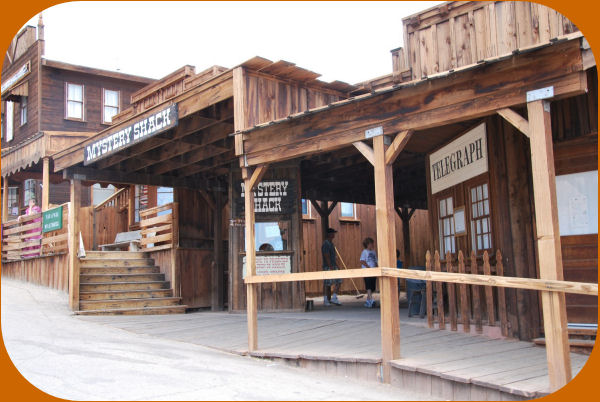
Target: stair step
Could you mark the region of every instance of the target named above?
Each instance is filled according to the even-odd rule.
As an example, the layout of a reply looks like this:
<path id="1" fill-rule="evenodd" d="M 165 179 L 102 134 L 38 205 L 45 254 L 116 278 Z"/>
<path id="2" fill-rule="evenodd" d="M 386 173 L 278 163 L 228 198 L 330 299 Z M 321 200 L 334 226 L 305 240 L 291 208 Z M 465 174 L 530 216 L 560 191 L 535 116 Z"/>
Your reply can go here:
<path id="1" fill-rule="evenodd" d="M 178 306 L 182 299 L 178 297 L 169 297 L 167 298 L 140 298 L 105 300 L 80 301 L 80 310 L 83 311 L 117 309 L 142 308 L 145 307 L 161 307 Z"/>
<path id="2" fill-rule="evenodd" d="M 119 259 L 131 259 L 148 258 L 148 254 L 146 252 L 138 251 L 140 252 L 119 251 L 86 251 L 86 258 L 96 258 Z"/>
<path id="3" fill-rule="evenodd" d="M 103 300 L 129 299 L 131 298 L 135 299 L 150 298 L 159 298 L 172 297 L 173 293 L 171 289 L 160 289 L 156 290 L 148 290 L 114 291 L 85 292 L 80 292 L 80 301 Z"/>
<path id="4" fill-rule="evenodd" d="M 170 283 L 165 281 L 148 281 L 144 282 L 119 282 L 97 283 L 80 283 L 80 292 L 88 292 L 111 291 L 124 291 L 147 290 L 170 289 Z"/>
<path id="5" fill-rule="evenodd" d="M 154 260 L 149 258 L 122 259 L 89 258 L 85 258 L 80 260 L 80 267 L 117 267 L 140 266 L 154 266 Z"/>
<path id="6" fill-rule="evenodd" d="M 114 275 L 110 274 L 84 274 L 80 275 L 80 284 L 95 283 L 122 282 L 140 282 L 163 281 L 165 280 L 165 275 L 161 273 L 150 273 L 148 274 L 118 274 Z"/>
<path id="7" fill-rule="evenodd" d="M 150 266 L 128 267 L 91 267 L 88 266 L 80 268 L 80 272 L 82 275 L 97 274 L 110 274 L 114 275 L 123 274 L 145 274 L 160 273 L 160 268 L 156 266 Z"/>
<path id="8" fill-rule="evenodd" d="M 158 307 L 130 308 L 117 309 L 95 310 L 84 310 L 76 311 L 75 314 L 82 315 L 148 315 L 171 314 L 184 314 L 187 306 L 183 305 L 176 305 L 178 306 Z"/>

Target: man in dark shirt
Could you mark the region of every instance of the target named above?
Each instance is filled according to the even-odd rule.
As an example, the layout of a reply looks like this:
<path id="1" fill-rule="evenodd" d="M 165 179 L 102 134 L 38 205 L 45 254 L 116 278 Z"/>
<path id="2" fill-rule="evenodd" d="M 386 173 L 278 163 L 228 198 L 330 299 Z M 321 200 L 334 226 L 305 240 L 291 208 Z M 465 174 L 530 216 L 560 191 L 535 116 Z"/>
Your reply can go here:
<path id="1" fill-rule="evenodd" d="M 335 247 L 332 242 L 337 231 L 331 228 L 327 228 L 327 236 L 322 246 L 323 268 L 324 271 L 333 270 L 337 270 L 339 269 L 336 262 L 336 252 Z M 337 296 L 342 280 L 340 279 L 326 279 L 324 282 L 324 305 L 329 306 L 332 304 L 341 305 Z M 333 286 L 333 294 L 331 294 L 331 286 Z"/>

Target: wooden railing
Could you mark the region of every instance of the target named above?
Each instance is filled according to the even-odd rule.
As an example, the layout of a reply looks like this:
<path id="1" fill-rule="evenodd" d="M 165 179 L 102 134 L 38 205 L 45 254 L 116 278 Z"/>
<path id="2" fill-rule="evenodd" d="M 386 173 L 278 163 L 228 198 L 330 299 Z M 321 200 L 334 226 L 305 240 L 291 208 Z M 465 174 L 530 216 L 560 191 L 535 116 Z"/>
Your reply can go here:
<path id="1" fill-rule="evenodd" d="M 26 216 L 22 216 L 18 219 L 6 222 L 2 226 L 2 260 L 7 261 L 14 261 L 24 259 L 53 255 L 68 251 L 68 223 L 69 203 L 63 204 L 62 229 L 42 234 L 42 213 Z"/>
<path id="2" fill-rule="evenodd" d="M 142 251 L 156 251 L 166 249 L 175 248 L 178 244 L 178 203 L 171 203 L 165 205 L 140 211 L 140 215 L 141 241 Z M 159 215 L 159 213 L 169 211 L 168 213 Z"/>
<path id="3" fill-rule="evenodd" d="M 427 282 L 426 287 L 428 325 L 431 329 L 437 321 L 438 329 L 445 329 L 448 320 L 452 331 L 457 331 L 459 321 L 463 326 L 463 331 L 469 333 L 472 319 L 479 334 L 483 332 L 483 316 L 485 316 L 488 326 L 500 326 L 503 337 L 508 335 L 508 322 L 506 306 L 506 296 L 504 287 L 494 288 L 488 285 L 482 290 L 480 286 L 474 285 L 461 284 L 457 287 L 452 283 L 447 283 L 445 293 L 441 281 L 434 284 Z M 428 250 L 426 256 L 426 271 L 457 273 L 465 274 L 470 273 L 475 275 L 482 273 L 486 276 L 491 276 L 494 272 L 496 277 L 504 277 L 504 270 L 501 253 L 498 249 L 495 256 L 495 266 L 490 265 L 490 256 L 486 250 L 483 255 L 482 265 L 478 265 L 477 257 L 473 251 L 469 260 L 465 260 L 463 252 L 459 250 L 457 260 L 453 261 L 450 252 L 446 254 L 445 262 L 441 262 L 439 252 L 435 252 L 433 258 Z M 447 305 L 443 296 L 443 295 L 447 295 Z M 449 317 L 444 314 L 447 309 Z M 437 300 L 434 302 L 434 292 Z M 436 315 L 433 311 L 436 306 Z"/>
<path id="4" fill-rule="evenodd" d="M 105 208 L 110 207 L 117 207 L 119 212 L 122 212 L 128 208 L 129 196 L 129 186 L 124 188 L 120 189 L 101 203 L 94 207 L 94 211 L 99 211 Z"/>

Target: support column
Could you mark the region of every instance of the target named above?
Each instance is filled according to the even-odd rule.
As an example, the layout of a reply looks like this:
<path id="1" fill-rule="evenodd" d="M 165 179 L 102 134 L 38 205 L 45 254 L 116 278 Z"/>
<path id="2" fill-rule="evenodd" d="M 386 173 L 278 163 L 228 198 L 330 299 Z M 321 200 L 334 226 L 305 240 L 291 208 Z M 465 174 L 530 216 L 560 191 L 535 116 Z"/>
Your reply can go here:
<path id="1" fill-rule="evenodd" d="M 9 178 L 5 177 L 2 180 L 2 209 L 1 213 L 2 213 L 1 219 L 3 223 L 8 221 L 8 215 L 9 217 L 8 210 L 9 207 L 8 202 L 8 179 Z"/>
<path id="2" fill-rule="evenodd" d="M 245 205 L 245 227 L 246 261 L 246 277 L 256 276 L 256 258 L 255 233 L 254 188 L 259 183 L 267 168 L 266 164 L 255 168 L 251 175 L 249 168 L 242 168 L 242 175 L 245 185 L 244 199 Z M 248 352 L 256 351 L 258 347 L 257 320 L 257 284 L 247 283 L 247 311 L 248 333 Z"/>
<path id="3" fill-rule="evenodd" d="M 540 271 L 540 279 L 563 280 L 563 270 L 557 206 L 555 174 L 551 126 L 550 105 L 547 101 L 538 100 L 528 103 L 529 129 L 535 210 Z M 555 391 L 566 385 L 572 377 L 568 338 L 565 296 L 563 292 L 554 292 L 542 291 L 542 304 L 547 357 L 551 391 Z"/>
<path id="4" fill-rule="evenodd" d="M 70 196 L 68 228 L 69 242 L 69 305 L 71 310 L 75 311 L 79 310 L 79 305 L 80 269 L 78 256 L 80 227 L 79 223 L 80 219 L 81 197 L 81 193 L 82 189 L 80 180 L 71 179 L 70 184 Z"/>
<path id="5" fill-rule="evenodd" d="M 127 213 L 128 213 L 128 230 L 129 232 L 131 226 L 134 224 L 135 218 L 135 185 L 130 185 L 128 189 L 128 209 Z M 176 191 L 177 190 L 173 189 L 174 193 L 174 199 L 175 197 Z"/>
<path id="6" fill-rule="evenodd" d="M 385 143 L 384 135 L 373 138 L 376 209 L 377 245 L 379 266 L 391 268 L 396 266 L 395 254 L 396 244 L 393 177 L 392 167 L 393 159 L 390 163 L 386 163 L 386 151 L 389 147 Z M 398 290 L 397 278 L 383 277 L 380 279 L 381 309 L 381 333 L 383 372 L 383 381 L 389 384 L 391 368 L 389 362 L 400 357 L 400 336 Z"/>
<path id="7" fill-rule="evenodd" d="M 214 256 L 214 266 L 212 272 L 212 283 L 211 306 L 211 311 L 222 311 L 224 307 L 223 295 L 224 286 L 223 251 L 223 240 L 222 219 L 223 215 L 222 211 L 223 207 L 223 194 L 218 190 L 214 192 L 213 228 Z"/>
<path id="8" fill-rule="evenodd" d="M 50 157 L 43 157 L 43 165 L 42 188 L 42 211 L 48 210 L 49 206 L 49 202 L 50 182 L 49 178 L 50 172 Z"/>

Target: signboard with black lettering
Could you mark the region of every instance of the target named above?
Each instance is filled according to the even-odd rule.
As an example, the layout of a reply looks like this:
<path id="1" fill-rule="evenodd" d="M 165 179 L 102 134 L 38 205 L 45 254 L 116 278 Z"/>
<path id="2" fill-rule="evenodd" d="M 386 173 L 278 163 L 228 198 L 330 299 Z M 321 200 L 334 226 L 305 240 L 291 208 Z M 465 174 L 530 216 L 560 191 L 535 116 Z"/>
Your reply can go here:
<path id="1" fill-rule="evenodd" d="M 429 161 L 431 188 L 431 193 L 434 194 L 462 182 L 479 175 L 488 171 L 487 139 L 486 134 L 486 125 L 483 123 L 468 132 L 430 155 Z"/>
<path id="2" fill-rule="evenodd" d="M 265 179 L 258 184 L 254 192 L 255 214 L 293 214 L 297 204 L 297 197 L 296 184 L 295 180 L 289 179 Z M 242 180 L 237 182 L 235 199 L 237 204 L 237 209 L 239 215 L 243 215 L 245 210 L 245 184 Z"/>
<path id="3" fill-rule="evenodd" d="M 42 214 L 42 229 L 43 233 L 46 233 L 62 229 L 63 227 L 63 207 L 61 206 L 56 208 L 45 211 Z"/>
<path id="4" fill-rule="evenodd" d="M 108 133 L 101 138 L 85 146 L 84 153 L 84 165 L 88 165 L 145 140 L 168 130 L 178 125 L 178 108 L 176 104 L 170 106 L 156 111 L 151 114 L 137 120 L 127 126 Z"/>

